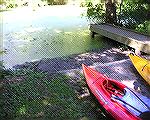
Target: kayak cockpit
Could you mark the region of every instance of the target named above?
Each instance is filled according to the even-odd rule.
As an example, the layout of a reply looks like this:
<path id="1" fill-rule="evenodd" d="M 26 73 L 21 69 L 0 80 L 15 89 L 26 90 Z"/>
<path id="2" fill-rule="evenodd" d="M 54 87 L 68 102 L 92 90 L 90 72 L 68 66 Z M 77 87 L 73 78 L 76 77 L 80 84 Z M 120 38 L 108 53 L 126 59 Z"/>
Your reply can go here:
<path id="1" fill-rule="evenodd" d="M 107 91 L 110 96 L 115 95 L 116 96 L 123 97 L 125 93 L 124 94 L 124 89 L 121 85 L 120 87 L 113 82 L 114 81 L 108 80 L 107 79 L 103 81 L 103 85 L 105 90 Z"/>
<path id="2" fill-rule="evenodd" d="M 103 81 L 103 86 L 105 90 L 106 90 L 109 95 L 112 101 L 117 102 L 117 103 L 122 105 L 129 111 L 133 114 L 137 116 L 139 116 L 146 112 L 150 112 L 150 99 L 142 95 L 137 93 L 126 87 L 120 86 L 115 82 L 111 80 L 107 80 L 107 79 Z"/>

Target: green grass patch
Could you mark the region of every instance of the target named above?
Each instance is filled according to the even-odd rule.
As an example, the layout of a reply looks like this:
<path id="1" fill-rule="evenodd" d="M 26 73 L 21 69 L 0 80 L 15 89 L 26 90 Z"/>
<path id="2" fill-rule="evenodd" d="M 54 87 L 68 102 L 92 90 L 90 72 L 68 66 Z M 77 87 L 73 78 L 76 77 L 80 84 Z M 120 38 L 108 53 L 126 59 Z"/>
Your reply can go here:
<path id="1" fill-rule="evenodd" d="M 24 71 L 17 71 L 13 72 L 13 74 L 9 76 L 7 76 L 7 80 L 9 77 L 12 82 L 8 82 L 8 81 L 4 79 L 3 90 L 0 91 L 1 92 L 0 97 L 0 119 L 3 120 L 10 120 L 8 119 L 19 120 L 33 119 L 44 120 L 77 120 L 82 118 L 90 120 L 96 120 L 101 118 L 102 119 L 105 117 L 101 115 L 99 116 L 96 110 L 98 108 L 96 104 L 95 100 L 91 99 L 92 98 L 86 100 L 80 99 L 79 100 L 74 90 L 68 83 L 69 77 L 65 75 L 60 74 L 50 76 L 46 75 L 48 74 L 35 72 L 27 70 Z M 16 78 L 21 80 L 17 82 L 13 82 Z"/>

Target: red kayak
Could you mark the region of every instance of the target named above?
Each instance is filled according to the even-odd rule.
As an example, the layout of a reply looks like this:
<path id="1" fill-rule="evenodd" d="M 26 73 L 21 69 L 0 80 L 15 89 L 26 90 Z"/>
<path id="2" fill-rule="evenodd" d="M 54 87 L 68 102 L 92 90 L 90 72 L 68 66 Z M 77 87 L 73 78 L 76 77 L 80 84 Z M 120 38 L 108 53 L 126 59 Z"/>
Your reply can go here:
<path id="1" fill-rule="evenodd" d="M 93 69 L 83 64 L 82 66 L 84 75 L 85 75 L 86 81 L 91 91 L 97 99 L 98 100 L 100 104 L 114 119 L 119 120 L 142 120 L 140 119 L 146 120 L 150 118 L 150 99 L 140 94 L 133 91 L 123 84 L 115 80 L 113 80 L 107 77 Z"/>

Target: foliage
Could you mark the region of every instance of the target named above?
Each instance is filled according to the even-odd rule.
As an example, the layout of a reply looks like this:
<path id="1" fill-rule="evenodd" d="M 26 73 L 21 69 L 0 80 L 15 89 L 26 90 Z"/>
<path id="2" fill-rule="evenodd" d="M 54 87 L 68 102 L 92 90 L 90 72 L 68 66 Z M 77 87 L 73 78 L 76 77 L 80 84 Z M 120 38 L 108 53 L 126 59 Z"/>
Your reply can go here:
<path id="1" fill-rule="evenodd" d="M 67 1 L 65 0 L 46 0 L 49 6 L 50 5 L 62 5 L 66 4 Z"/>
<path id="2" fill-rule="evenodd" d="M 143 33 L 149 33 L 148 28 L 149 22 L 148 22 L 150 19 L 149 13 L 150 11 L 150 3 L 149 5 L 148 1 L 144 0 L 140 0 L 130 1 L 126 0 L 122 7 L 122 11 L 120 15 L 118 15 L 118 17 L 120 21 L 120 25 L 130 29 L 136 30 Z"/>
<path id="3" fill-rule="evenodd" d="M 11 71 L 5 69 L 4 64 L 3 66 L 3 61 L 0 61 L 0 83 L 3 81 L 1 80 L 5 78 L 4 77 L 11 74 Z"/>
<path id="4" fill-rule="evenodd" d="M 146 33 L 150 34 L 150 21 L 145 21 L 145 22 L 140 24 L 136 26 L 136 30 L 142 33 Z"/>
<path id="5" fill-rule="evenodd" d="M 16 8 L 18 6 L 16 0 L 5 0 L 5 4 L 6 8 Z"/>
<path id="6" fill-rule="evenodd" d="M 150 17 L 150 1 L 148 0 L 123 0 L 123 3 L 121 4 L 116 4 L 117 6 L 116 5 L 117 11 L 116 9 L 117 15 L 117 22 L 116 24 L 120 26 L 123 26 L 130 29 L 136 30 L 142 32 L 148 32 L 148 28 Z M 104 23 L 106 19 L 106 13 L 105 9 L 104 4 L 100 4 L 94 5 L 91 3 L 90 3 L 86 6 L 88 7 L 87 11 L 87 15 L 88 19 L 93 21 L 93 19 L 95 23 Z M 96 18 L 96 22 L 95 20 Z"/>
<path id="7" fill-rule="evenodd" d="M 16 76 L 20 81 L 11 83 L 6 81 L 4 83 L 4 91 L 0 91 L 1 92 L 0 97 L 0 119 L 3 120 L 8 119 L 6 120 L 13 119 L 17 120 L 34 119 L 40 119 L 44 120 L 49 119 L 55 120 L 72 119 L 77 119 L 81 118 L 85 116 L 92 119 L 97 119 L 97 114 L 96 116 L 89 114 L 95 110 L 97 106 L 93 107 L 91 106 L 96 103 L 93 103 L 93 101 L 82 100 L 78 99 L 76 94 L 74 90 L 68 84 L 68 79 L 71 79 L 70 78 L 66 76 L 61 74 L 57 75 L 52 75 L 50 78 L 46 73 L 42 73 L 34 72 L 30 70 L 19 70 L 14 72 L 12 76 L 8 77 L 12 80 L 16 80 Z M 100 117 L 103 118 L 103 116 Z"/>
<path id="8" fill-rule="evenodd" d="M 135 29 L 138 25 L 143 23 L 148 19 L 147 16 L 149 12 L 149 8 L 148 10 L 149 5 L 147 4 L 136 3 L 130 2 L 127 3 L 125 2 L 122 7 L 122 10 L 120 15 L 118 15 L 118 17 L 121 23 L 118 23 L 126 27 L 131 29 Z"/>
<path id="9" fill-rule="evenodd" d="M 6 5 L 4 6 L 8 9 L 9 8 L 15 8 L 19 6 L 30 6 L 28 5 L 32 4 L 32 0 L 31 1 L 27 0 L 0 0 L 0 5 Z M 58 4 L 62 5 L 66 4 L 67 0 L 35 0 L 33 1 L 35 5 L 36 4 L 39 6 L 47 5 L 45 4 L 47 1 L 47 4 L 52 5 L 58 5 Z"/>
<path id="10" fill-rule="evenodd" d="M 0 0 L 0 5 L 7 3 L 5 1 L 5 0 Z"/>
<path id="11" fill-rule="evenodd" d="M 0 79 L 4 78 L 3 77 L 3 73 L 4 69 L 3 64 L 0 60 Z M 1 81 L 0 80 L 0 82 L 1 82 Z"/>
<path id="12" fill-rule="evenodd" d="M 93 5 L 90 1 L 87 5 L 87 9 L 88 7 L 87 12 L 87 16 L 90 21 L 95 23 L 99 23 L 100 21 L 100 23 L 105 21 L 105 15 L 104 4 L 100 3 L 102 4 L 99 4 Z"/>

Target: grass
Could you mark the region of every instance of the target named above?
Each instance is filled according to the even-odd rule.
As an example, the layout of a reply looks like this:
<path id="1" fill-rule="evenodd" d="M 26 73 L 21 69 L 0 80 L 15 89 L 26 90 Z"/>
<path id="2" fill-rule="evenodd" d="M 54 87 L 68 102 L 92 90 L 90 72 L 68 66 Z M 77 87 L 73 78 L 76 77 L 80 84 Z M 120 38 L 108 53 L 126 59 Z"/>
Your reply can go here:
<path id="1" fill-rule="evenodd" d="M 65 75 L 60 74 L 49 76 L 45 73 L 33 72 L 35 71 L 27 70 L 18 70 L 14 72 L 12 72 L 13 74 L 6 76 L 3 80 L 3 90 L 0 90 L 1 94 L 0 95 L 0 119 L 3 120 L 10 120 L 8 119 L 19 120 L 33 119 L 42 120 L 77 120 L 81 119 L 90 120 L 107 119 L 97 111 L 99 109 L 96 100 L 91 97 L 84 99 L 78 99 L 77 94 L 76 94 L 74 89 L 68 84 L 68 80 L 72 78 Z"/>

